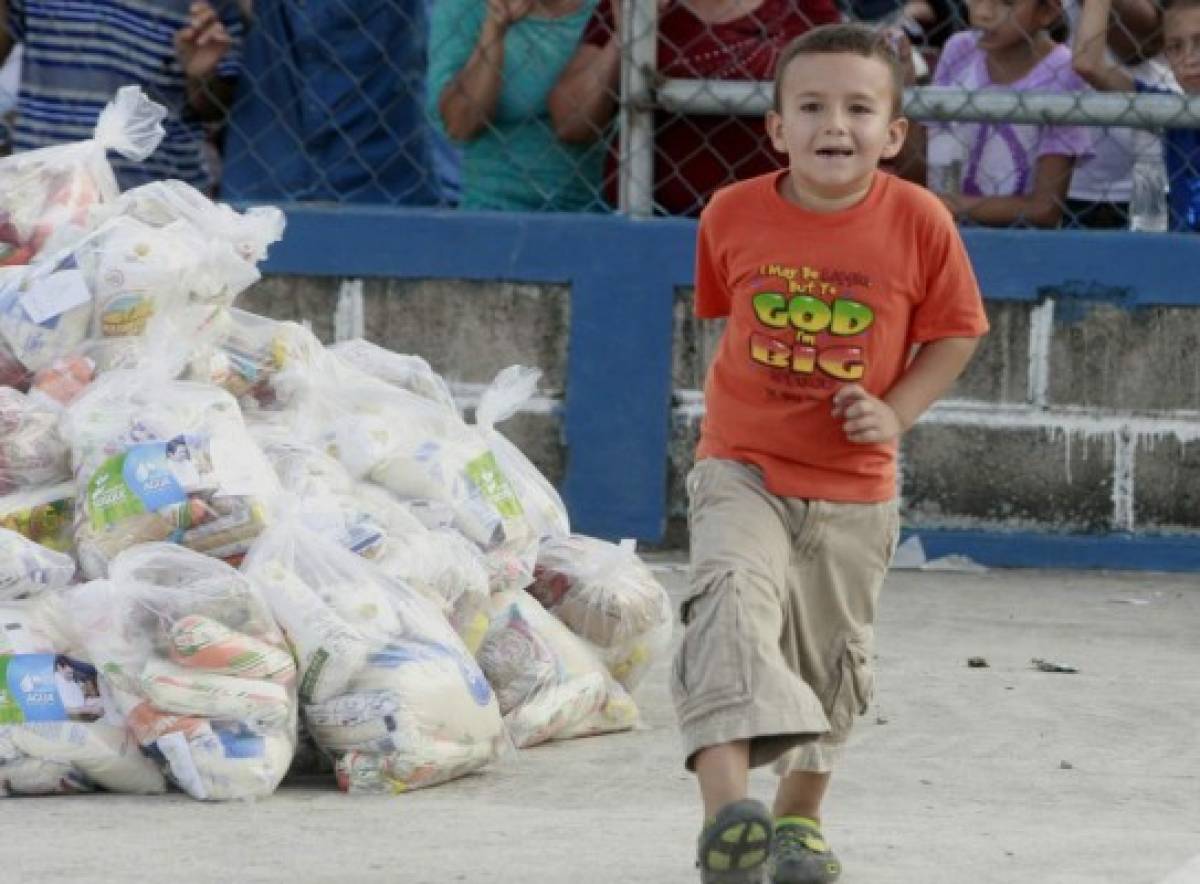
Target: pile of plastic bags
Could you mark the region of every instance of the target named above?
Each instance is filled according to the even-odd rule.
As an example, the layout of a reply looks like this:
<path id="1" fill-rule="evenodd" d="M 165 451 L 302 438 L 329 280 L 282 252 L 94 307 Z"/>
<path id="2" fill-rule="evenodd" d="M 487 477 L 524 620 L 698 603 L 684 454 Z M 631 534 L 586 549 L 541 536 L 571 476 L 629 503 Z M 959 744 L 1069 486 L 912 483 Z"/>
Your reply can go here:
<path id="1" fill-rule="evenodd" d="M 467 422 L 446 383 L 424 359 L 356 339 L 326 347 L 304 326 L 239 311 L 235 299 L 259 278 L 258 264 L 283 233 L 283 215 L 270 207 L 237 212 L 176 181 L 159 182 L 119 194 L 104 152 L 146 157 L 161 139 L 161 110 L 136 90 L 123 90 L 102 115 L 92 140 L 0 160 L 0 794 L 32 794 L 105 790 L 152 794 L 173 785 L 199 800 L 260 799 L 278 788 L 302 744 L 315 746 L 343 791 L 395 793 L 442 783 L 487 767 L 515 747 L 634 728 L 640 719 L 631 693 L 670 640 L 673 616 L 665 593 L 628 542 L 618 545 L 571 534 L 566 508 L 553 487 L 497 427 L 536 394 L 539 372 L 515 365 L 499 374 Z"/>

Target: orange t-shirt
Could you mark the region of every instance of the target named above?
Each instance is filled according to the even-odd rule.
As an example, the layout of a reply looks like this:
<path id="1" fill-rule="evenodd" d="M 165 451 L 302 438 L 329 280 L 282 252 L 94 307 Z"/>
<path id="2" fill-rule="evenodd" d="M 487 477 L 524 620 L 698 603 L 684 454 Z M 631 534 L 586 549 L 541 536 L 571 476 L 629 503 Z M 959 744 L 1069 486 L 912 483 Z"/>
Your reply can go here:
<path id="1" fill-rule="evenodd" d="M 832 417 L 832 396 L 842 385 L 854 381 L 881 398 L 903 374 L 912 345 L 948 337 L 979 337 L 989 329 L 979 289 L 963 245 L 949 212 L 927 190 L 882 172 L 876 173 L 870 192 L 858 205 L 835 213 L 815 213 L 788 202 L 778 193 L 781 171 L 733 184 L 717 193 L 700 217 L 697 257 L 695 311 L 700 318 L 729 317 L 706 382 L 706 409 L 696 458 L 719 457 L 756 464 L 763 472 L 768 490 L 780 496 L 851 502 L 881 502 L 895 497 L 896 442 L 866 445 L 847 440 L 841 419 Z"/>

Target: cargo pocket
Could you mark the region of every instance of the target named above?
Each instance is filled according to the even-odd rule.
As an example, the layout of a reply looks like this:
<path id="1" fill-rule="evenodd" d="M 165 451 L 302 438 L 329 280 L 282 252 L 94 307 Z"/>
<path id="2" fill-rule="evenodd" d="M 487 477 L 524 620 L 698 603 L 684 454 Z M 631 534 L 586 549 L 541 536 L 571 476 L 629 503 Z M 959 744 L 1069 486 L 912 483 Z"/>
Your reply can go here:
<path id="1" fill-rule="evenodd" d="M 671 683 L 673 697 L 680 722 L 685 723 L 728 707 L 747 703 L 751 697 L 751 648 L 740 589 L 730 576 L 713 583 L 701 593 L 684 603 L 682 614 L 686 629 L 681 645 L 674 658 Z"/>
<path id="2" fill-rule="evenodd" d="M 838 662 L 838 671 L 833 674 L 838 681 L 831 709 L 827 711 L 831 726 L 831 735 L 837 738 L 843 738 L 849 733 L 855 716 L 865 714 L 874 696 L 875 681 L 873 655 L 874 646 L 873 629 L 868 626 L 851 632 L 847 637 Z"/>

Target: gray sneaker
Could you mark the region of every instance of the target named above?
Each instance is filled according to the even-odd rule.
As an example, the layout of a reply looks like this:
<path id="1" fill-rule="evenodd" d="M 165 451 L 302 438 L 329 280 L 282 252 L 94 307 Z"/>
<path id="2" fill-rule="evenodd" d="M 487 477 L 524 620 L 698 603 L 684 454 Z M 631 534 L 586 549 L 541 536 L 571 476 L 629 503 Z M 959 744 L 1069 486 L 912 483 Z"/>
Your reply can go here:
<path id="1" fill-rule="evenodd" d="M 701 884 L 762 884 L 771 842 L 772 816 L 760 801 L 746 799 L 727 804 L 718 811 L 714 819 L 705 826 L 699 836 L 697 865 L 701 871 Z"/>
<path id="2" fill-rule="evenodd" d="M 769 863 L 771 884 L 830 884 L 841 876 L 841 863 L 830 849 L 819 828 L 814 825 L 789 819 L 775 826 L 772 840 Z"/>

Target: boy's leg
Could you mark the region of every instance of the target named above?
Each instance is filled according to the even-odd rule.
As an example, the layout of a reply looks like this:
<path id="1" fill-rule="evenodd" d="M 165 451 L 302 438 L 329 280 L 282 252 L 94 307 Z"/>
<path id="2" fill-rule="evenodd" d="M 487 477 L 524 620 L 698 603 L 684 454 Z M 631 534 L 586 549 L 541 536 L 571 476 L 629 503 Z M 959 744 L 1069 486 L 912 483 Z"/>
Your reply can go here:
<path id="1" fill-rule="evenodd" d="M 695 771 L 702 796 L 705 818 L 712 819 L 720 808 L 730 803 L 744 798 L 748 795 L 749 743 L 746 739 L 709 747 L 700 750 L 694 757 Z"/>
<path id="2" fill-rule="evenodd" d="M 831 774 L 827 772 L 795 771 L 783 776 L 780 780 L 774 803 L 773 814 L 776 819 L 792 816 L 806 818 L 820 823 L 821 805 L 829 783 Z"/>
<path id="3" fill-rule="evenodd" d="M 772 880 L 778 884 L 819 884 L 837 879 L 841 867 L 820 833 L 821 806 L 833 766 L 840 755 L 856 715 L 864 713 L 873 695 L 873 626 L 877 601 L 898 536 L 899 524 L 895 503 L 845 504 L 816 501 L 807 505 L 807 518 L 796 540 L 796 555 L 789 578 L 789 603 L 783 635 L 784 653 L 819 696 L 831 727 L 820 739 L 794 749 L 775 764 L 781 778 L 774 807 L 778 829 L 773 843 Z"/>
<path id="4" fill-rule="evenodd" d="M 682 609 L 685 633 L 674 661 L 671 684 L 688 766 L 697 772 L 707 817 L 697 849 L 703 882 L 759 882 L 770 838 L 771 818 L 766 806 L 746 798 L 749 767 L 773 761 L 787 750 L 828 730 L 819 700 L 782 658 L 779 639 L 783 626 L 783 596 L 792 538 L 784 502 L 765 491 L 758 471 L 736 462 L 705 460 L 688 477 L 692 555 L 691 592 Z"/>

